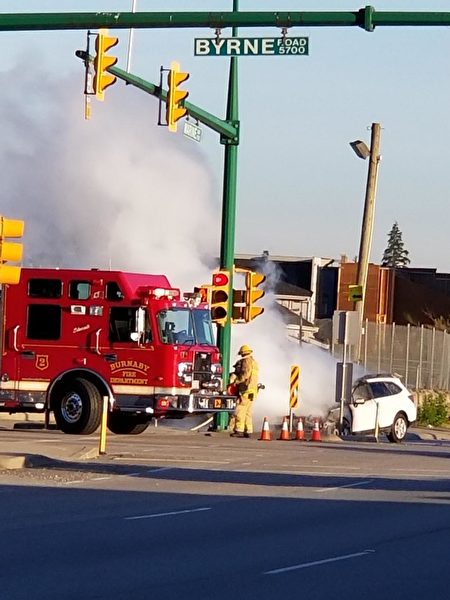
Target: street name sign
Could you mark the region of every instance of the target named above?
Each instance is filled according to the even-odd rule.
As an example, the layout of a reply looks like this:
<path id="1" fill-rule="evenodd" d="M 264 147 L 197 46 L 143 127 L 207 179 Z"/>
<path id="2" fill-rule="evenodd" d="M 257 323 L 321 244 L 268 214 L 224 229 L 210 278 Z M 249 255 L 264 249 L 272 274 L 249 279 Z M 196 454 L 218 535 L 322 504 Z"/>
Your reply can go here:
<path id="1" fill-rule="evenodd" d="M 194 38 L 194 56 L 253 56 L 257 55 L 272 56 L 278 55 L 303 56 L 308 55 L 309 51 L 309 37 L 278 37 L 274 38 Z"/>
<path id="2" fill-rule="evenodd" d="M 201 128 L 196 125 L 193 124 L 188 121 L 185 121 L 184 127 L 184 131 L 183 132 L 185 136 L 197 142 L 201 141 L 202 132 Z"/>

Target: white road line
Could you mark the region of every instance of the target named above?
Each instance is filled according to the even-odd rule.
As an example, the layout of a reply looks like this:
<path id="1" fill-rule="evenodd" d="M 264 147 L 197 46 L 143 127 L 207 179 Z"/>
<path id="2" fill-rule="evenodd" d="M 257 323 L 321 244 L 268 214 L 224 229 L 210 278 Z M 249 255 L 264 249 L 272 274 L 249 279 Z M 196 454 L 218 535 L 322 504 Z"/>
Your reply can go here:
<path id="1" fill-rule="evenodd" d="M 221 465 L 228 464 L 232 461 L 221 461 L 197 459 L 192 459 L 164 458 L 158 457 L 157 461 L 164 462 L 179 462 L 196 463 L 217 464 Z M 129 461 L 131 459 L 134 461 L 144 461 L 148 462 L 152 460 L 152 458 L 126 457 L 118 457 L 113 460 L 125 460 Z"/>
<path id="2" fill-rule="evenodd" d="M 201 507 L 203 508 L 192 509 L 188 509 L 184 510 L 167 512 L 163 513 L 159 513 L 129 517 L 124 517 L 124 520 L 135 520 L 153 518 L 169 516 L 191 513 L 206 511 L 211 510 L 211 507 Z"/>
<path id="3" fill-rule="evenodd" d="M 262 574 L 270 575 L 277 574 L 310 567 L 330 563 L 345 560 L 362 556 L 370 554 L 375 552 L 375 550 L 364 550 L 364 551 L 356 553 L 330 558 L 312 562 L 295 565 L 283 568 L 276 569 L 265 572 Z"/>
<path id="4" fill-rule="evenodd" d="M 353 483 L 335 487 L 323 488 L 317 489 L 314 491 L 319 492 L 325 492 L 339 490 L 339 489 L 355 487 L 365 485 L 375 480 L 373 480 L 373 479 L 360 482 Z"/>

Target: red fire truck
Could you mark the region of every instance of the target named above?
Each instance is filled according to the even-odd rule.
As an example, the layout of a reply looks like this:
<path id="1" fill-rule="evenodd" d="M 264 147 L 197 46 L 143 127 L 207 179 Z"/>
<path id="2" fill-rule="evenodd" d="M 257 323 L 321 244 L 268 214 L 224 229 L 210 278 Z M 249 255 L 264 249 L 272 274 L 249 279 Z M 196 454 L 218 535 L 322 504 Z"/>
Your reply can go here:
<path id="1" fill-rule="evenodd" d="M 164 416 L 175 418 L 198 413 L 232 412 L 235 408 L 237 398 L 224 392 L 222 386 L 220 355 L 214 340 L 209 307 L 195 293 L 182 297 L 179 289 L 173 289 L 165 275 L 150 275 L 113 271 L 22 268 L 19 285 L 3 285 L 1 306 L 2 318 L 1 337 L 0 412 L 36 412 L 53 411 L 57 426 L 67 434 L 90 434 L 97 429 L 101 421 L 102 397 L 109 398 L 108 428 L 117 434 L 138 434 L 145 430 L 152 418 Z"/>

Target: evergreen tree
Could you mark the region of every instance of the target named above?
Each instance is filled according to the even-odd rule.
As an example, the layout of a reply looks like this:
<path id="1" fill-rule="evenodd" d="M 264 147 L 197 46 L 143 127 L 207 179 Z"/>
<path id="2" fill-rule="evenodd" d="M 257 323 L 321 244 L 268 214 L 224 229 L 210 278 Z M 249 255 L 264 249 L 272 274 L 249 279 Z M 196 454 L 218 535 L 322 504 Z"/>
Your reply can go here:
<path id="1" fill-rule="evenodd" d="M 388 245 L 384 252 L 381 265 L 385 267 L 405 267 L 410 263 L 409 252 L 404 249 L 404 244 L 402 238 L 402 233 L 399 228 L 397 222 L 395 222 L 392 227 L 388 235 Z"/>

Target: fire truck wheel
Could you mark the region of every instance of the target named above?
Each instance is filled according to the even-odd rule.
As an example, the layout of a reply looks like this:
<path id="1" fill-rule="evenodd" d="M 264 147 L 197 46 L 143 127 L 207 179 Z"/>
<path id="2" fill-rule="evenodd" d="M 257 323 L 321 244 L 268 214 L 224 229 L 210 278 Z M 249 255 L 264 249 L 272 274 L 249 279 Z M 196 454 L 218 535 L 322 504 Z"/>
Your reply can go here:
<path id="1" fill-rule="evenodd" d="M 143 421 L 135 417 L 118 413 L 110 413 L 108 417 L 108 427 L 111 432 L 115 434 L 129 434 L 136 435 L 141 433 L 146 430 L 149 425 L 149 420 Z"/>
<path id="2" fill-rule="evenodd" d="M 92 433 L 98 429 L 101 419 L 101 409 L 102 405 L 100 392 L 94 384 L 82 378 L 76 378 L 67 384 L 60 395 L 56 399 L 53 405 L 54 414 L 57 425 L 64 433 L 73 434 L 82 434 L 87 435 Z"/>

